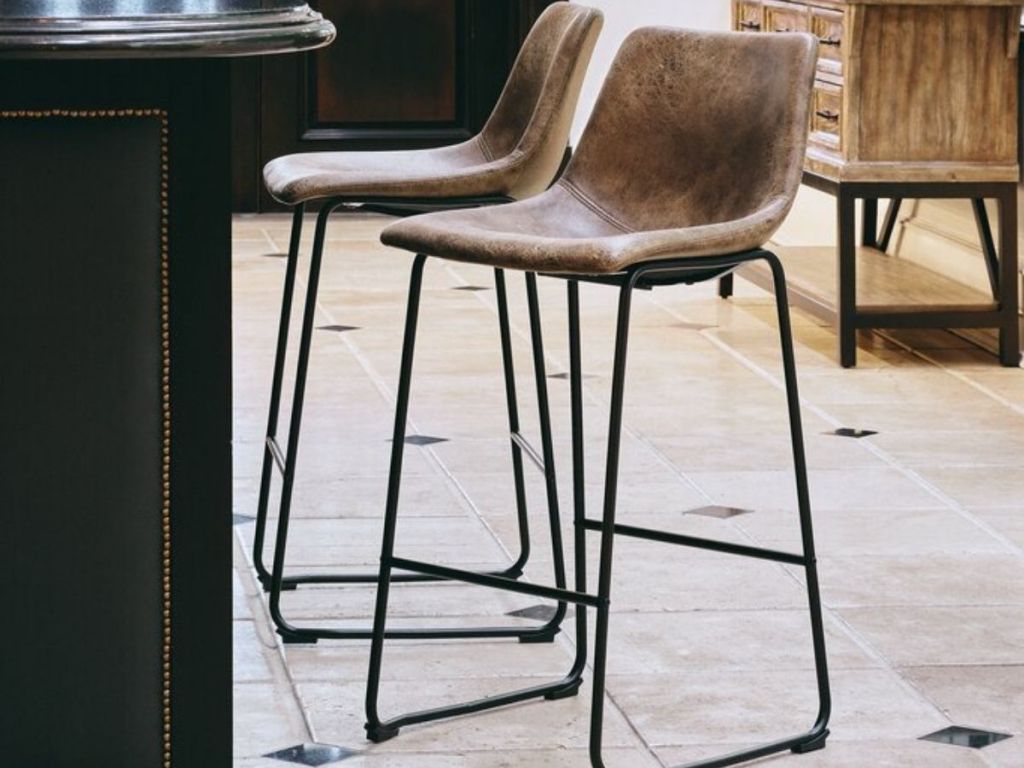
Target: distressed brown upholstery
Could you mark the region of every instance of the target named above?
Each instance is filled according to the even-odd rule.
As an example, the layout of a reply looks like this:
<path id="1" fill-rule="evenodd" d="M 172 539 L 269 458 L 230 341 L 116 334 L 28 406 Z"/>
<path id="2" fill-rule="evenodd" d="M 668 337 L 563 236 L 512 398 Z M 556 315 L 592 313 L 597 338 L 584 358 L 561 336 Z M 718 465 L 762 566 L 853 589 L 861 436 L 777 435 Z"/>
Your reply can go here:
<path id="1" fill-rule="evenodd" d="M 276 200 L 291 205 L 322 198 L 345 196 L 355 198 L 459 198 L 501 196 L 522 199 L 546 189 L 555 177 L 562 161 L 582 82 L 603 21 L 601 12 L 578 4 L 556 3 L 542 13 L 525 41 L 498 102 L 480 134 L 463 143 L 434 149 L 380 152 L 313 152 L 283 156 L 268 163 L 263 172 L 268 191 Z"/>
<path id="2" fill-rule="evenodd" d="M 528 200 L 480 209 L 429 214 L 399 221 L 382 232 L 384 244 L 440 257 L 528 271 L 585 274 L 613 273 L 639 262 L 674 257 L 726 254 L 760 247 L 778 227 L 792 205 L 799 183 L 808 129 L 808 112 L 816 59 L 816 41 L 807 34 L 752 35 L 737 33 L 713 33 L 646 27 L 631 34 L 619 51 L 572 161 L 562 178 L 549 190 Z"/>

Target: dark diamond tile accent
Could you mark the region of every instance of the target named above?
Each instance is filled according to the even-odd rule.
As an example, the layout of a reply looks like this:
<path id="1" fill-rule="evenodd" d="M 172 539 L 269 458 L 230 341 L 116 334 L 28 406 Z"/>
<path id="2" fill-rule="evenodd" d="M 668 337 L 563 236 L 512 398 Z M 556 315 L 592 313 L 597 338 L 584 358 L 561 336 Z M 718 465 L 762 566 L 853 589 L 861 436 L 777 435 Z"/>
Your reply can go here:
<path id="1" fill-rule="evenodd" d="M 683 514 L 692 515 L 697 515 L 721 519 L 725 519 L 744 514 L 751 513 L 755 510 L 712 505 L 684 511 Z"/>
<path id="2" fill-rule="evenodd" d="M 557 608 L 553 605 L 538 604 L 509 612 L 505 615 L 512 617 L 525 618 L 545 622 L 550 621 L 555 615 Z"/>
<path id="3" fill-rule="evenodd" d="M 335 325 L 318 326 L 318 330 L 322 330 L 341 333 L 346 331 L 359 330 L 360 328 L 355 326 Z"/>
<path id="4" fill-rule="evenodd" d="M 356 751 L 343 747 L 325 744 L 313 743 L 297 745 L 271 753 L 266 754 L 262 756 L 295 764 L 309 766 L 321 766 L 339 762 L 356 755 Z"/>
<path id="5" fill-rule="evenodd" d="M 464 286 L 456 286 L 452 288 L 453 290 L 473 292 L 492 290 L 486 286 L 466 285 Z"/>
<path id="6" fill-rule="evenodd" d="M 405 438 L 405 443 L 418 446 L 424 446 L 448 441 L 448 439 L 426 435 L 410 435 Z"/>
<path id="7" fill-rule="evenodd" d="M 824 433 L 844 437 L 856 438 L 858 439 L 878 434 L 878 431 L 869 430 L 865 430 L 843 427 L 845 428 L 839 428 L 830 433 Z"/>
<path id="8" fill-rule="evenodd" d="M 564 380 L 568 381 L 571 375 L 567 372 L 562 372 L 555 374 L 551 374 L 547 377 L 551 379 Z M 597 375 L 584 373 L 582 376 L 583 379 L 595 379 Z"/>
<path id="9" fill-rule="evenodd" d="M 237 514 L 233 514 L 233 525 L 238 525 L 250 523 L 254 522 L 257 519 L 253 516 Z"/>
<path id="10" fill-rule="evenodd" d="M 959 726 L 951 726 L 919 738 L 921 739 L 951 745 L 980 749 L 1006 739 L 1012 738 L 1013 735 Z"/>

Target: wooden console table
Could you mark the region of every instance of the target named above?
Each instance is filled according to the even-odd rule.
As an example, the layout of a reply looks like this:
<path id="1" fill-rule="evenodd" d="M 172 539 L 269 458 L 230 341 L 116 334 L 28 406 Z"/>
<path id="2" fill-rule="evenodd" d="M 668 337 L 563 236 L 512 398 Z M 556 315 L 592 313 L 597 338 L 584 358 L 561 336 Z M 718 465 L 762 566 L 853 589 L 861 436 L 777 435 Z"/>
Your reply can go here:
<path id="1" fill-rule="evenodd" d="M 1017 232 L 1019 39 L 1021 5 L 1013 0 L 814 0 L 805 3 L 777 0 L 733 0 L 733 28 L 754 32 L 807 31 L 821 40 L 804 177 L 805 184 L 837 197 L 838 241 L 838 278 L 835 314 L 840 362 L 846 368 L 856 364 L 856 330 L 870 328 L 996 328 L 999 332 L 1000 362 L 1009 367 L 1020 363 Z M 993 291 L 992 302 L 969 306 L 913 306 L 857 307 L 855 200 L 864 200 L 864 246 L 885 249 L 902 198 L 972 198 Z M 999 214 L 999 235 L 993 239 L 983 200 L 995 199 Z M 879 236 L 877 200 L 891 199 L 890 210 Z M 727 280 L 722 286 L 723 296 L 732 290 Z M 758 273 L 743 273 L 759 284 Z"/>

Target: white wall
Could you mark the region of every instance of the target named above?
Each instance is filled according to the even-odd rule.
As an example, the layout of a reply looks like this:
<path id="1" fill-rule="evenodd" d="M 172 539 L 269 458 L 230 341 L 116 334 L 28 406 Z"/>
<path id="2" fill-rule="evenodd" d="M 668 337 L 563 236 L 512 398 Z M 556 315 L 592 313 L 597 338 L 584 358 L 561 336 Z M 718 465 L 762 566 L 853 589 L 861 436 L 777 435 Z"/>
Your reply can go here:
<path id="1" fill-rule="evenodd" d="M 595 51 L 582 92 L 573 130 L 573 143 L 577 140 L 585 124 L 604 78 L 621 43 L 630 32 L 638 27 L 655 25 L 717 30 L 728 30 L 730 26 L 730 0 L 583 0 L 583 4 L 600 9 L 605 17 L 603 30 Z"/>

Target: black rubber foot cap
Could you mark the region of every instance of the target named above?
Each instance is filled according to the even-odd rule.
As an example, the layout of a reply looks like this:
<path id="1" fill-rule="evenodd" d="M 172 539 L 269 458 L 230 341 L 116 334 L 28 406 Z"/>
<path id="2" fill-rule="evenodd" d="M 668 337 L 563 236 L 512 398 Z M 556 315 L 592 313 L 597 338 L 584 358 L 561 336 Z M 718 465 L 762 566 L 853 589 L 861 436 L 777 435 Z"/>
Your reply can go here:
<path id="1" fill-rule="evenodd" d="M 530 644 L 551 643 L 554 641 L 555 636 L 559 633 L 560 629 L 557 628 L 540 634 L 532 634 L 522 635 L 518 638 L 520 643 Z"/>
<path id="2" fill-rule="evenodd" d="M 793 753 L 802 754 L 824 749 L 826 745 L 826 741 L 830 732 L 826 729 L 822 734 L 807 742 L 793 747 L 791 750 Z"/>
<path id="3" fill-rule="evenodd" d="M 577 696 L 582 683 L 582 679 L 571 686 L 550 692 L 544 695 L 544 699 L 551 701 L 563 699 Z"/>
<path id="4" fill-rule="evenodd" d="M 276 631 L 282 637 L 282 642 L 286 645 L 314 645 L 318 642 L 318 638 L 305 635 L 286 632 L 279 630 Z"/>
<path id="5" fill-rule="evenodd" d="M 261 576 L 258 579 L 262 587 L 264 592 L 269 593 L 271 590 L 271 578 Z M 281 592 L 290 591 L 296 591 L 298 584 L 293 582 L 283 581 L 281 587 Z"/>
<path id="6" fill-rule="evenodd" d="M 366 723 L 365 728 L 369 740 L 374 743 L 383 743 L 393 738 L 399 734 L 400 729 L 397 727 L 393 727 L 382 725 L 372 726 Z"/>

